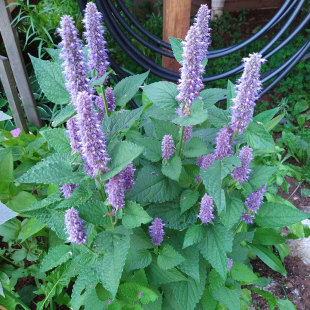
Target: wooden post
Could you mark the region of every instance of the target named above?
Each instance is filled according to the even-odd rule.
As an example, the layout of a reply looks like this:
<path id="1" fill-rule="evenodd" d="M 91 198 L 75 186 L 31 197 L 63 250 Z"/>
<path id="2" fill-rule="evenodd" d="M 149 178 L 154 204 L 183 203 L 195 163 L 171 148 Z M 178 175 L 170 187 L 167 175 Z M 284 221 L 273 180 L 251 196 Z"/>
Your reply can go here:
<path id="1" fill-rule="evenodd" d="M 19 99 L 18 93 L 15 85 L 15 81 L 13 75 L 8 59 L 6 57 L 0 56 L 0 79 L 2 83 L 6 96 L 8 100 L 9 104 L 15 123 L 18 128 L 22 129 L 26 132 L 28 132 L 28 128 L 25 120 L 24 115 Z"/>
<path id="2" fill-rule="evenodd" d="M 187 32 L 189 28 L 190 22 L 191 4 L 191 0 L 163 0 L 163 40 L 169 43 L 169 36 L 184 39 Z M 162 57 L 162 63 L 164 67 L 171 70 L 176 71 L 181 67 L 176 60 L 166 57 Z"/>
<path id="3" fill-rule="evenodd" d="M 41 121 L 37 110 L 36 105 L 30 85 L 29 79 L 26 70 L 20 47 L 18 41 L 18 35 L 16 30 L 11 25 L 11 17 L 10 12 L 8 8 L 6 8 L 7 2 L 6 0 L 0 0 L 0 29 L 1 33 L 7 53 L 13 73 L 20 96 L 23 103 L 26 115 L 29 122 L 38 128 L 41 128 Z"/>

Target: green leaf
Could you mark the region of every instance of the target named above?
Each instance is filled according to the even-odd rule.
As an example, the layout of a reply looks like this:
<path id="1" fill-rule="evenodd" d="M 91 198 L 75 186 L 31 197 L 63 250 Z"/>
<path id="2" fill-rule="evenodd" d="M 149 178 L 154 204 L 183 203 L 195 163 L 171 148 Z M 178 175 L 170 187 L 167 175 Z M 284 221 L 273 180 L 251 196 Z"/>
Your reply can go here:
<path id="1" fill-rule="evenodd" d="M 195 244 L 199 243 L 205 236 L 205 230 L 203 226 L 201 225 L 191 225 L 187 230 L 185 234 L 184 242 L 183 245 L 183 249 Z"/>
<path id="2" fill-rule="evenodd" d="M 194 164 L 183 164 L 181 174 L 179 180 L 179 182 L 180 186 L 184 187 L 188 187 L 193 184 L 194 181 L 197 176 L 199 175 L 200 167 Z"/>
<path id="3" fill-rule="evenodd" d="M 280 235 L 280 233 L 276 232 L 274 229 L 270 228 L 257 228 L 255 231 L 254 236 L 254 240 L 259 243 L 263 245 L 272 245 L 285 243 L 285 238 Z"/>
<path id="4" fill-rule="evenodd" d="M 71 160 L 71 156 L 64 154 L 59 154 L 57 153 L 49 157 L 38 163 L 30 169 L 23 175 L 17 179 L 18 182 L 23 183 L 31 183 L 54 184 L 62 185 L 65 184 L 81 184 L 86 177 L 85 173 L 75 172 L 72 171 Z"/>
<path id="5" fill-rule="evenodd" d="M 255 166 L 252 170 L 251 174 L 250 175 L 249 183 L 252 187 L 252 191 L 255 191 L 262 187 L 265 183 L 266 184 L 270 177 L 276 172 L 277 168 L 278 167 L 270 166 Z"/>
<path id="6" fill-rule="evenodd" d="M 130 142 L 126 141 L 122 141 L 122 142 L 117 143 L 109 153 L 109 154 L 112 159 L 110 167 L 109 165 L 110 170 L 106 173 L 102 175 L 102 180 L 107 180 L 114 176 L 120 172 L 126 167 L 136 158 L 142 153 L 143 149 L 142 147 Z"/>
<path id="7" fill-rule="evenodd" d="M 212 88 L 208 89 L 204 89 L 203 91 L 201 91 L 200 95 L 204 104 L 204 108 L 208 108 L 216 103 L 220 100 L 227 94 L 227 90 L 226 89 L 216 88 Z"/>
<path id="8" fill-rule="evenodd" d="M 70 102 L 70 97 L 68 92 L 65 87 L 65 80 L 62 67 L 59 64 L 45 60 L 40 59 L 29 55 L 33 66 L 35 71 L 36 77 L 41 88 L 46 97 L 52 102 L 56 104 L 66 104 Z"/>
<path id="9" fill-rule="evenodd" d="M 179 271 L 175 268 L 173 268 L 169 270 L 164 270 L 160 268 L 157 264 L 152 264 L 149 271 L 148 278 L 150 282 L 155 284 L 156 285 L 160 285 L 165 284 L 182 281 L 187 281 L 187 278 Z"/>
<path id="10" fill-rule="evenodd" d="M 245 134 L 248 145 L 254 149 L 263 149 L 261 150 L 267 149 L 275 145 L 272 137 L 266 130 L 263 125 L 261 125 L 255 122 L 251 122 L 245 132 Z"/>
<path id="11" fill-rule="evenodd" d="M 171 37 L 169 37 L 169 39 L 174 56 L 177 61 L 178 61 L 181 65 L 183 60 L 182 53 L 183 55 L 182 39 Z"/>
<path id="12" fill-rule="evenodd" d="M 182 255 L 185 259 L 178 267 L 181 271 L 185 273 L 194 279 L 198 281 L 200 280 L 199 267 L 199 256 L 200 258 L 199 250 L 195 247 L 191 247 L 187 248 L 182 251 Z"/>
<path id="13" fill-rule="evenodd" d="M 158 140 L 153 138 L 143 137 L 144 138 L 139 138 L 134 140 L 134 142 L 143 147 L 144 147 L 143 156 L 149 160 L 153 162 L 156 162 L 162 159 L 161 141 Z"/>
<path id="14" fill-rule="evenodd" d="M 233 279 L 242 283 L 243 284 L 251 284 L 255 283 L 258 279 L 257 275 L 253 273 L 253 271 L 247 266 L 243 264 L 236 262 L 234 262 L 231 269 L 231 275 Z"/>
<path id="15" fill-rule="evenodd" d="M 229 110 L 229 109 L 233 104 L 232 98 L 233 99 L 235 98 L 237 93 L 236 90 L 235 85 L 229 80 L 228 79 L 227 86 L 227 108 L 225 109 Z"/>
<path id="16" fill-rule="evenodd" d="M 7 206 L 14 211 L 19 213 L 23 213 L 25 209 L 26 209 L 30 206 L 36 202 L 36 200 L 35 196 L 25 191 L 21 191 L 16 195 L 14 196 L 12 200 L 10 200 L 7 202 Z"/>
<path id="17" fill-rule="evenodd" d="M 240 290 L 238 289 L 230 289 L 226 287 L 221 287 L 216 290 L 211 292 L 211 295 L 218 301 L 223 304 L 230 310 L 240 310 Z"/>
<path id="18" fill-rule="evenodd" d="M 159 255 L 157 258 L 157 262 L 159 267 L 165 270 L 171 269 L 172 268 L 178 265 L 184 261 L 184 260 L 183 256 L 176 251 L 173 247 L 167 244 L 163 244 L 165 245 L 160 249 Z"/>
<path id="19" fill-rule="evenodd" d="M 238 158 L 231 156 L 233 157 L 228 157 L 221 160 L 215 160 L 211 167 L 201 170 L 200 174 L 204 185 L 208 194 L 212 196 L 218 210 L 219 214 L 226 209 L 226 202 L 224 190 L 222 188 L 222 181 L 228 174 L 232 172 L 235 166 L 240 166 L 240 162 Z"/>
<path id="20" fill-rule="evenodd" d="M 150 252 L 148 250 L 144 249 L 134 250 L 136 249 L 130 249 L 128 255 L 127 259 L 128 263 L 128 267 L 131 272 L 133 270 L 145 268 L 151 264 L 152 260 L 152 256 Z"/>
<path id="21" fill-rule="evenodd" d="M 35 218 L 30 218 L 29 220 L 23 228 L 23 233 L 22 242 L 23 242 L 30 237 L 34 235 L 40 231 L 45 227 L 45 224 L 42 223 Z"/>
<path id="22" fill-rule="evenodd" d="M 120 106 L 124 106 L 136 93 L 139 89 L 139 87 L 143 84 L 149 73 L 149 71 L 145 72 L 146 73 L 130 76 L 123 79 L 116 85 L 114 89 L 114 93 L 116 100 L 116 105 Z"/>
<path id="23" fill-rule="evenodd" d="M 143 107 L 129 111 L 124 111 L 123 113 L 117 112 L 113 113 L 109 117 L 104 119 L 102 123 L 102 129 L 105 134 L 106 134 L 106 138 L 107 142 L 111 141 L 116 134 L 124 130 L 126 130 L 130 128 L 136 120 L 138 120 L 143 110 Z"/>
<path id="24" fill-rule="evenodd" d="M 52 147 L 59 153 L 69 153 L 71 152 L 70 141 L 66 133 L 66 130 L 61 128 L 55 128 L 53 129 L 45 129 L 40 131 L 41 134 L 51 147 Z"/>
<path id="25" fill-rule="evenodd" d="M 193 206 L 197 201 L 199 197 L 199 193 L 200 192 L 188 189 L 184 191 L 183 191 L 180 197 L 180 201 L 181 213 L 182 214 Z"/>
<path id="26" fill-rule="evenodd" d="M 231 195 L 230 194 L 227 200 L 227 204 L 226 211 L 221 213 L 220 215 L 220 219 L 221 221 L 224 225 L 225 226 L 230 229 L 240 221 L 244 208 L 244 203 L 237 197 L 235 197 Z"/>
<path id="27" fill-rule="evenodd" d="M 177 117 L 171 121 L 173 122 L 173 123 L 184 126 L 192 126 L 200 124 L 206 121 L 208 117 L 208 111 L 204 110 L 203 103 L 201 100 L 195 100 L 190 109 L 190 115 L 188 116 Z"/>
<path id="28" fill-rule="evenodd" d="M 171 179 L 175 181 L 178 181 L 181 173 L 182 167 L 182 163 L 180 157 L 179 158 L 176 154 L 175 156 L 168 160 L 168 163 L 163 165 L 161 170 L 164 175 Z"/>
<path id="29" fill-rule="evenodd" d="M 5 153 L 4 154 L 4 155 L 0 157 L 0 178 L 1 182 L 6 183 L 12 182 L 14 180 L 13 173 L 13 158 L 12 153 L 13 152 L 9 151 Z"/>
<path id="30" fill-rule="evenodd" d="M 260 122 L 264 124 L 265 125 L 270 121 L 271 121 L 274 116 L 279 112 L 280 108 L 278 107 L 277 107 L 273 109 L 269 109 L 260 113 L 261 114 L 256 115 L 253 120 L 256 122 Z"/>
<path id="31" fill-rule="evenodd" d="M 225 285 L 225 281 L 219 274 L 216 270 L 212 268 L 208 276 L 209 283 L 210 287 L 210 292 L 211 292 Z"/>
<path id="32" fill-rule="evenodd" d="M 77 193 L 77 196 L 81 196 L 79 198 L 79 204 L 71 202 L 73 203 L 70 204 L 75 206 L 75 207 L 78 211 L 81 218 L 88 223 L 91 223 L 95 225 L 100 225 L 102 226 L 106 224 L 109 220 L 107 216 L 108 209 L 104 202 L 99 200 L 95 200 L 95 199 L 88 200 L 90 195 L 85 196 L 85 199 L 81 193 L 83 192 L 78 190 L 81 188 L 77 188 L 74 194 Z M 70 198 L 74 195 L 72 194 Z"/>
<path id="33" fill-rule="evenodd" d="M 162 113 L 165 113 L 165 109 L 170 108 L 177 108 L 178 104 L 175 98 L 178 94 L 177 85 L 171 82 L 163 81 L 159 81 L 161 82 L 156 82 L 148 85 L 144 87 L 143 91 L 145 92 L 147 96 L 154 104 L 162 109 Z"/>
<path id="34" fill-rule="evenodd" d="M 274 228 L 275 227 L 282 227 L 290 225 L 309 218 L 310 214 L 299 210 L 296 208 L 285 204 L 277 203 L 264 203 L 260 208 L 257 214 L 255 221 L 259 226 Z"/>
<path id="35" fill-rule="evenodd" d="M 212 266 L 220 275 L 224 280 L 226 277 L 228 260 L 227 259 L 226 253 L 232 251 L 233 236 L 232 232 L 228 230 L 222 225 L 218 223 L 213 224 L 215 225 L 208 225 L 206 228 L 206 237 L 201 241 L 199 245 L 200 251 L 204 258 L 208 260 Z"/>
<path id="36" fill-rule="evenodd" d="M 179 137 L 179 128 L 175 125 L 168 121 L 159 120 L 157 119 L 151 118 L 154 130 L 153 133 L 154 133 L 154 137 L 161 141 L 162 141 L 163 136 L 168 134 L 172 135 L 173 139 L 176 141 L 178 141 Z"/>
<path id="37" fill-rule="evenodd" d="M 210 292 L 209 287 L 206 287 L 204 293 L 200 302 L 203 310 L 215 310 L 218 303 L 212 296 Z"/>
<path id="38" fill-rule="evenodd" d="M 251 248 L 258 257 L 267 265 L 272 269 L 280 273 L 284 276 L 286 276 L 286 271 L 281 262 L 273 253 L 273 252 L 266 247 L 265 246 L 255 245 L 254 246 L 252 243 Z"/>
<path id="39" fill-rule="evenodd" d="M 273 119 L 268 122 L 265 126 L 265 129 L 269 132 L 285 117 L 285 113 L 284 113 L 280 115 L 279 115 Z"/>
<path id="40" fill-rule="evenodd" d="M 279 310 L 295 310 L 297 309 L 295 305 L 290 301 L 287 299 L 277 299 L 276 301 L 279 308 Z"/>
<path id="41" fill-rule="evenodd" d="M 10 209 L 4 204 L 0 201 L 0 225 L 13 218 L 17 216 L 18 214 Z"/>
<path id="42" fill-rule="evenodd" d="M 262 296 L 268 303 L 269 308 L 270 310 L 274 310 L 277 305 L 276 299 L 275 298 L 272 293 L 267 292 L 263 290 L 259 289 L 255 287 L 249 287 L 251 291 L 252 291 Z"/>
<path id="43" fill-rule="evenodd" d="M 58 266 L 64 263 L 70 259 L 72 255 L 72 250 L 71 246 L 67 245 L 60 245 L 50 249 L 47 255 L 43 258 L 40 270 L 41 272 L 45 272 Z"/>
<path id="44" fill-rule="evenodd" d="M 141 224 L 145 224 L 150 222 L 152 219 L 140 204 L 131 201 L 127 201 L 124 210 L 124 215 L 122 221 L 122 222 L 124 226 L 129 228 L 133 228 L 141 226 Z"/>
<path id="45" fill-rule="evenodd" d="M 163 202 L 171 200 L 178 196 L 180 189 L 176 182 L 170 180 L 163 175 L 158 167 L 149 165 L 142 168 L 139 172 L 138 176 L 135 183 L 133 187 L 128 195 L 128 199 L 132 200 L 136 200 L 140 202 Z"/>
<path id="46" fill-rule="evenodd" d="M 208 109 L 209 116 L 208 120 L 211 124 L 217 128 L 221 128 L 225 126 L 229 123 L 230 119 L 229 118 L 229 111 L 226 111 L 222 109 L 215 107 L 217 106 L 213 106 L 209 108 Z"/>
<path id="47" fill-rule="evenodd" d="M 98 263 L 96 269 L 99 278 L 104 288 L 108 290 L 114 298 L 118 289 L 119 284 L 126 258 L 129 249 L 130 243 L 130 230 L 125 230 L 121 231 L 116 229 L 113 231 L 105 231 L 101 233 L 97 236 L 96 240 L 101 239 L 104 244 L 104 248 L 105 252 L 103 258 L 98 260 Z"/>
<path id="48" fill-rule="evenodd" d="M 190 158 L 194 157 L 195 158 L 204 155 L 208 153 L 208 149 L 206 145 L 201 139 L 197 137 L 193 137 L 192 139 L 187 142 L 185 147 L 184 154 L 185 157 L 190 157 Z"/>
<path id="49" fill-rule="evenodd" d="M 54 127 L 56 127 L 64 123 L 76 114 L 74 106 L 71 103 L 60 110 L 55 116 L 51 124 Z"/>

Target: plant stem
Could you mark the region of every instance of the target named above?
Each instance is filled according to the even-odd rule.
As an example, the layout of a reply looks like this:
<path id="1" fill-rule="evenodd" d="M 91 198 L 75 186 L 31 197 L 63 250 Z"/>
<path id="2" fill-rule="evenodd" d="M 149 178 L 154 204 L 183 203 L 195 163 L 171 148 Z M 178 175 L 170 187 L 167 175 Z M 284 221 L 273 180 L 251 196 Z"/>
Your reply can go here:
<path id="1" fill-rule="evenodd" d="M 182 151 L 183 142 L 184 132 L 184 126 L 181 126 L 180 138 L 179 145 L 178 155 L 181 157 Z"/>
<path id="2" fill-rule="evenodd" d="M 4 256 L 0 254 L 0 257 L 11 264 L 19 268 L 23 268 L 22 267 L 16 264 L 11 260 Z"/>
<path id="3" fill-rule="evenodd" d="M 108 108 L 106 100 L 104 87 L 102 84 L 101 89 L 102 95 L 104 104 L 105 112 L 105 116 L 106 114 L 107 118 L 109 117 Z"/>

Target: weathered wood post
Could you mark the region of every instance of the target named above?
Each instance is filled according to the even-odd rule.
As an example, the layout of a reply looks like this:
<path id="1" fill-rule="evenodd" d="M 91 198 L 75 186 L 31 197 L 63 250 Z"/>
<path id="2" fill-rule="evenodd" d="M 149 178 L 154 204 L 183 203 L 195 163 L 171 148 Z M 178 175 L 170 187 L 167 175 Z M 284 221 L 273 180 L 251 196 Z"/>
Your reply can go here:
<path id="1" fill-rule="evenodd" d="M 8 7 L 7 9 L 7 0 L 0 0 L 0 30 L 4 43 L 16 83 L 21 99 L 23 103 L 26 115 L 29 122 L 38 128 L 41 128 L 41 122 L 33 95 L 30 85 L 29 79 L 27 74 L 24 61 L 22 55 L 18 40 L 18 35 L 16 30 L 11 25 L 11 17 L 10 12 Z"/>
<path id="2" fill-rule="evenodd" d="M 169 43 L 169 36 L 184 39 L 185 36 L 189 28 L 190 22 L 191 4 L 191 0 L 163 0 L 163 40 Z M 165 57 L 163 55 L 162 62 L 163 66 L 168 69 L 175 71 L 179 70 L 180 66 L 176 60 L 171 58 Z"/>

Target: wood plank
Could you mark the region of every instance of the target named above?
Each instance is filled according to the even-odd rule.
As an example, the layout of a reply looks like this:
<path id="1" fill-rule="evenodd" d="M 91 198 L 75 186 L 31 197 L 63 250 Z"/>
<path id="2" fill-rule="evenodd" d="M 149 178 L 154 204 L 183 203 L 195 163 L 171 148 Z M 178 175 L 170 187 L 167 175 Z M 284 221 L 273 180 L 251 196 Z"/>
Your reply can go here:
<path id="1" fill-rule="evenodd" d="M 12 71 L 8 60 L 6 57 L 0 56 L 0 78 L 12 113 L 16 127 L 22 129 L 26 132 L 28 132 L 28 128 L 24 116 L 23 110 L 21 106 Z"/>
<path id="2" fill-rule="evenodd" d="M 187 32 L 189 28 L 190 22 L 191 4 L 191 0 L 164 0 L 163 5 L 163 40 L 169 43 L 169 36 L 184 39 Z M 176 60 L 168 57 L 162 57 L 162 63 L 165 68 L 178 72 L 180 66 Z"/>
<path id="3" fill-rule="evenodd" d="M 13 73 L 20 96 L 23 103 L 26 115 L 29 122 L 38 128 L 41 128 L 41 121 L 37 110 L 36 105 L 30 85 L 29 79 L 26 70 L 24 61 L 22 55 L 18 40 L 18 35 L 16 30 L 11 25 L 11 17 L 10 12 L 8 8 L 6 8 L 7 0 L 0 0 L 0 29 L 1 33 L 7 53 Z"/>

